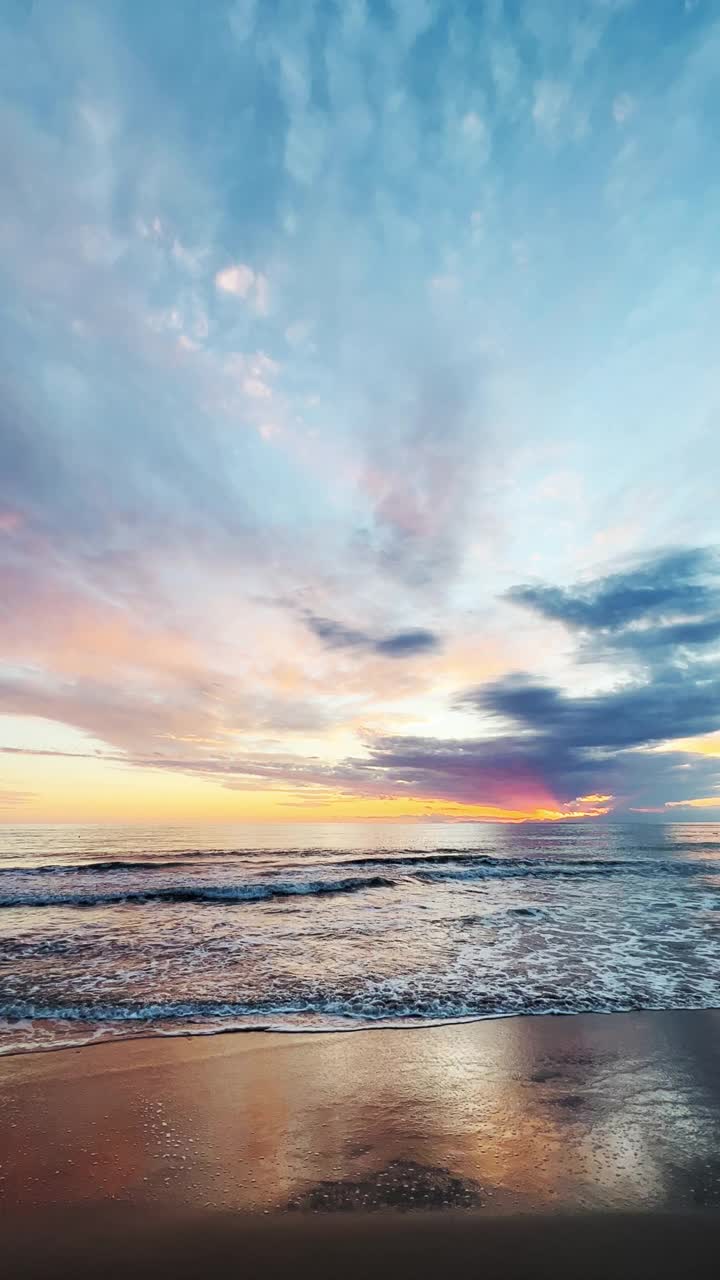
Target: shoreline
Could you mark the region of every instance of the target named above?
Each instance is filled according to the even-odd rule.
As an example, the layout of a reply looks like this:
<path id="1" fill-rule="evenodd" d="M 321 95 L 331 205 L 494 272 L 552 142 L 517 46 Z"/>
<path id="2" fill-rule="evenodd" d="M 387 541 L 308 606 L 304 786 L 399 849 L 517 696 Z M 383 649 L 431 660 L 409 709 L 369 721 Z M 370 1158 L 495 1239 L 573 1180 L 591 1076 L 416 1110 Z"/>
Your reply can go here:
<path id="1" fill-rule="evenodd" d="M 140 1208 L 228 1210 L 250 1214 L 301 1207 L 334 1212 L 355 1203 L 420 1209 L 438 1203 L 444 1208 L 471 1205 L 500 1214 L 720 1208 L 720 1012 L 715 1009 L 674 1012 L 517 1016 L 415 1027 L 334 1032 L 142 1036 L 44 1052 L 8 1054 L 0 1059 L 0 1206 L 14 1210 L 115 1202 Z"/>
<path id="2" fill-rule="evenodd" d="M 665 1006 L 604 1010 L 561 1011 L 557 1010 L 542 1012 L 522 1011 L 420 1021 L 363 1023 L 356 1025 L 312 1027 L 253 1026 L 223 1027 L 196 1030 L 150 1031 L 73 1042 L 15 1048 L 5 1050 L 0 1047 L 0 1065 L 7 1059 L 73 1051 L 144 1041 L 211 1039 L 224 1036 L 304 1036 L 315 1037 L 369 1033 L 375 1034 L 397 1032 L 427 1032 L 453 1027 L 518 1020 L 642 1017 L 661 1014 L 682 1015 L 709 1013 L 720 1013 L 720 1005 L 669 1007 Z M 34 1021 L 29 1018 L 17 1021 Z"/>

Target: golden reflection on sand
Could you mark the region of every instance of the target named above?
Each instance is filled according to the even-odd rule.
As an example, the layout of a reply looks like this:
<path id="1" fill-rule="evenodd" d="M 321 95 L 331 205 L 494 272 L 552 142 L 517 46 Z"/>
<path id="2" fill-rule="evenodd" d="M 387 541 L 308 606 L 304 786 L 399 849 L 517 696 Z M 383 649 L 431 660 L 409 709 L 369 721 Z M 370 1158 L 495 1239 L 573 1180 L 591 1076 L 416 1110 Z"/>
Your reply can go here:
<path id="1" fill-rule="evenodd" d="M 699 1047 L 717 1038 L 720 1020 L 715 1012 L 672 1015 L 515 1019 L 431 1029 L 306 1036 L 251 1035 L 138 1041 L 0 1060 L 0 1103 L 3 1113 L 0 1194 L 10 1204 L 72 1203 L 101 1199 L 252 1209 L 276 1208 L 324 1183 L 364 1180 L 395 1164 L 442 1170 L 480 1186 L 480 1201 L 499 1210 L 576 1206 L 638 1207 L 664 1202 L 674 1169 L 691 1169 L 718 1140 L 717 1104 Z"/>

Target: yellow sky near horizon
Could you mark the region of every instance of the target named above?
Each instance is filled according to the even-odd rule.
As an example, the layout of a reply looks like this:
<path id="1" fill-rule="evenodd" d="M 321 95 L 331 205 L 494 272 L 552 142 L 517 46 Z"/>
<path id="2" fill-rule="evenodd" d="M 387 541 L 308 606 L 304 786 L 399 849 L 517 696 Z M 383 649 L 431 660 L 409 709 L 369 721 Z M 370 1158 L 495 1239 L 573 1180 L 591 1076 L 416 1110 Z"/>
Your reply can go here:
<path id="1" fill-rule="evenodd" d="M 528 808 L 478 804 L 464 804 L 437 799 L 398 796 L 354 795 L 324 787 L 263 787 L 245 783 L 236 789 L 211 776 L 137 767 L 116 758 L 96 757 L 86 752 L 82 754 L 3 754 L 0 788 L 0 822 L 133 822 L 238 821 L 242 822 L 383 821 L 429 819 L 506 821 L 549 820 L 581 815 L 582 805 L 565 814 L 549 805 L 531 803 Z M 604 798 L 591 796 L 584 807 L 592 812 Z M 76 751 L 81 742 L 72 741 Z"/>
<path id="2" fill-rule="evenodd" d="M 539 793 L 508 805 L 466 804 L 444 799 L 396 795 L 360 795 L 325 786 L 255 786 L 250 778 L 231 786 L 217 776 L 159 768 L 144 768 L 107 754 L 107 746 L 77 730 L 37 720 L 33 722 L 5 717 L 21 747 L 0 756 L 0 824 L 113 822 L 144 823 L 225 822 L 270 823 L 439 820 L 508 822 L 551 821 L 604 816 L 612 811 L 612 796 L 589 794 L 564 807 Z M 695 754 L 720 755 L 720 733 L 663 745 Z M 720 797 L 699 796 L 682 806 L 668 805 L 667 809 L 720 809 Z"/>

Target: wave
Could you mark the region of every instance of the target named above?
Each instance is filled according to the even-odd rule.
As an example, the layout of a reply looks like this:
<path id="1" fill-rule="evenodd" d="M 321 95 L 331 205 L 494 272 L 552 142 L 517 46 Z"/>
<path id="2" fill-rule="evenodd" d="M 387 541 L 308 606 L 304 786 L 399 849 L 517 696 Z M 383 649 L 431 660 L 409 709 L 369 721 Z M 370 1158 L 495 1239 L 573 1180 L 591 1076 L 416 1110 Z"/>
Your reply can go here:
<path id="1" fill-rule="evenodd" d="M 655 878 L 661 876 L 680 878 L 697 876 L 720 872 L 720 865 L 717 861 L 685 863 L 647 859 L 607 859 L 550 860 L 528 859 L 486 859 L 476 865 L 462 865 L 428 870 L 416 869 L 415 878 L 425 882 L 466 881 L 489 879 L 544 878 L 563 880 L 622 876 Z"/>
<path id="2" fill-rule="evenodd" d="M 239 1001 L 188 1000 L 115 1003 L 91 1002 L 53 1004 L 24 1000 L 0 1003 L 0 1019 L 10 1022 L 45 1021 L 100 1023 L 177 1023 L 185 1030 L 194 1023 L 198 1029 L 212 1030 L 206 1024 L 215 1023 L 215 1030 L 226 1030 L 233 1019 L 263 1019 L 267 1028 L 301 1030 L 308 1024 L 273 1024 L 273 1019 L 308 1018 L 330 1030 L 333 1018 L 352 1023 L 395 1025 L 481 1019 L 527 1015 L 556 1015 L 603 1014 L 646 1010 L 717 1009 L 720 1001 L 720 985 L 711 992 L 685 991 L 661 998 L 651 989 L 629 993 L 593 993 L 589 991 L 517 994 L 514 998 L 507 993 L 501 998 L 486 993 L 468 997 L 460 992 L 433 997 L 405 995 L 395 998 L 364 996 L 349 999 L 335 996 L 308 998 L 300 995 L 286 999 Z"/>
<path id="3" fill-rule="evenodd" d="M 23 907 L 85 907 L 151 903 L 251 903 L 291 897 L 316 897 L 325 895 L 358 893 L 368 889 L 393 887 L 403 884 L 447 884 L 495 880 L 544 879 L 562 882 L 623 877 L 656 879 L 700 877 L 720 873 L 720 865 L 716 860 L 684 862 L 650 859 L 586 859 L 500 858 L 491 856 L 437 854 L 402 858 L 372 856 L 326 865 L 323 869 L 375 868 L 379 874 L 358 876 L 350 875 L 324 879 L 281 879 L 282 871 L 265 869 L 263 879 L 223 883 L 184 880 L 177 883 L 160 883 L 147 873 L 187 869 L 181 862 L 151 863 L 106 862 L 82 865 L 3 868 L 0 872 L 0 908 Z M 126 873 L 141 872 L 141 877 L 129 882 Z M 115 883 L 109 880 L 110 872 L 122 877 Z M 14 876 L 16 881 L 11 888 L 7 878 Z M 92 876 L 100 876 L 100 883 L 93 883 Z"/>
<path id="4" fill-rule="evenodd" d="M 0 878 L 11 875 L 41 876 L 92 873 L 100 874 L 127 871 L 147 871 L 188 870 L 196 860 L 210 867 L 237 865 L 238 860 L 251 862 L 255 858 L 281 856 L 276 851 L 256 850 L 221 851 L 207 850 L 190 852 L 170 859 L 157 858 L 145 859 L 110 859 L 97 861 L 62 863 L 49 863 L 31 866 L 18 865 L 0 866 Z M 464 849 L 439 851 L 428 855 L 399 853 L 395 855 L 381 854 L 368 854 L 357 857 L 344 855 L 340 850 L 305 849 L 298 851 L 286 851 L 283 856 L 290 859 L 315 856 L 334 852 L 337 856 L 322 863 L 326 866 L 413 866 L 425 863 L 472 862 L 484 860 L 501 865 L 513 859 L 492 858 L 485 854 Z"/>
<path id="5" fill-rule="evenodd" d="M 385 877 L 349 877 L 337 880 L 319 881 L 297 881 L 236 885 L 183 885 L 153 888 L 119 888 L 113 891 L 99 891 L 40 893 L 21 892 L 0 894 L 0 908 L 19 907 L 90 907 L 157 902 L 180 903 L 248 903 L 300 896 L 317 896 L 355 893 L 374 888 L 393 887 L 395 882 Z"/>
<path id="6" fill-rule="evenodd" d="M 21 875 L 31 877 L 51 875 L 70 875 L 80 873 L 102 873 L 123 871 L 187 869 L 187 862 L 179 860 L 126 861 L 125 860 L 62 864 L 46 864 L 35 866 L 18 866 L 0 867 L 0 876 Z"/>
<path id="7" fill-rule="evenodd" d="M 0 882 L 3 876 L 18 875 L 37 877 L 52 875 L 70 876 L 76 874 L 102 874 L 118 872 L 188 870 L 191 863 L 191 858 L 165 860 L 161 859 L 141 860 L 108 860 L 93 862 L 44 864 L 33 866 L 0 866 Z M 321 865 L 343 867 L 383 866 L 412 868 L 426 864 L 465 863 L 469 864 L 480 862 L 501 866 L 515 863 L 515 859 L 494 858 L 481 854 L 473 854 L 460 851 L 425 855 L 393 856 L 375 854 L 358 857 L 340 857 L 333 861 L 326 861 Z M 239 857 L 244 862 L 252 858 L 252 853 L 238 853 L 235 857 L 229 855 L 222 859 L 211 853 L 205 860 L 208 867 L 235 866 Z M 314 855 L 321 851 L 307 850 L 305 854 Z"/>
<path id="8" fill-rule="evenodd" d="M 319 864 L 325 867 L 382 867 L 412 871 L 426 867 L 452 866 L 476 868 L 479 873 L 528 874 L 569 874 L 603 872 L 690 874 L 720 869 L 720 859 L 711 858 L 689 862 L 644 857 L 620 858 L 514 857 L 501 857 L 478 852 L 444 850 L 428 854 L 392 855 L 372 854 L 355 857 L 341 857 Z M 189 870 L 189 858 L 166 860 L 107 860 L 95 862 L 0 866 L 0 878 L 20 875 L 24 877 L 65 876 L 129 872 Z M 252 852 L 219 857 L 213 852 L 203 856 L 208 869 L 236 866 L 238 857 L 244 862 L 252 856 Z M 307 850 L 308 854 L 317 854 L 317 850 Z"/>

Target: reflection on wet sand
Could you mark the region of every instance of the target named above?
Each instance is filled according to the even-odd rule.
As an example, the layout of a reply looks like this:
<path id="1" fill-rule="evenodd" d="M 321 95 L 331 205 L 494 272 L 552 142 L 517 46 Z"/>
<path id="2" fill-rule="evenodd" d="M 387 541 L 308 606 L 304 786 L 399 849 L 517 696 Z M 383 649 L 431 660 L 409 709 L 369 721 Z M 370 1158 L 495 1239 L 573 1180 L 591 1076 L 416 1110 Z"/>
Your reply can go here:
<path id="1" fill-rule="evenodd" d="M 667 1203 L 713 1203 L 720 1132 L 720 1013 L 698 1013 L 528 1018 L 427 1029 L 313 1036 L 247 1036 L 125 1042 L 72 1051 L 5 1059 L 0 1062 L 0 1106 L 3 1114 L 0 1195 L 11 1205 L 74 1203 L 101 1199 L 256 1210 L 293 1205 L 346 1208 L 364 1196 L 377 1203 L 479 1205 L 499 1212 L 552 1207 L 656 1208 Z"/>

